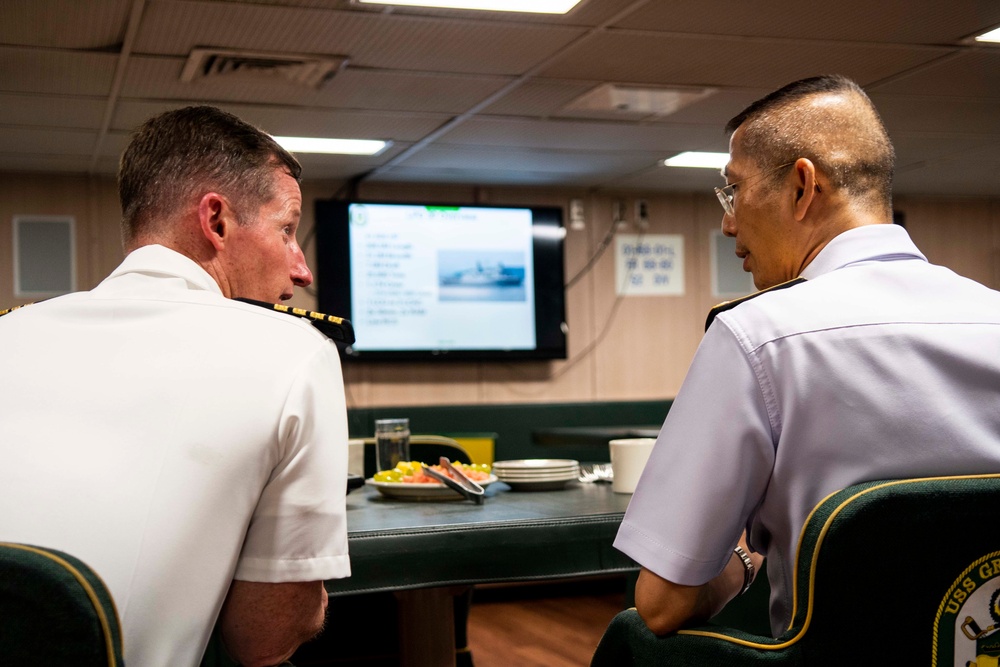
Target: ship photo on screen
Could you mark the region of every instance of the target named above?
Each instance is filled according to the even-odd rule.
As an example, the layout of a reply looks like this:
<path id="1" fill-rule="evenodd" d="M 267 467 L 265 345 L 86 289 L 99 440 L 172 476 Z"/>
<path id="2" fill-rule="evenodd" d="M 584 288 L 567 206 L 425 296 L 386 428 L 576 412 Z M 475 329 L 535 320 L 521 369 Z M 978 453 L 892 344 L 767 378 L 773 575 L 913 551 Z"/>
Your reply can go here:
<path id="1" fill-rule="evenodd" d="M 317 263 L 320 307 L 351 319 L 357 339 L 346 354 L 359 359 L 420 358 L 426 356 L 461 358 L 565 358 L 565 324 L 561 209 L 540 207 L 454 206 L 365 202 L 321 201 L 317 203 Z"/>

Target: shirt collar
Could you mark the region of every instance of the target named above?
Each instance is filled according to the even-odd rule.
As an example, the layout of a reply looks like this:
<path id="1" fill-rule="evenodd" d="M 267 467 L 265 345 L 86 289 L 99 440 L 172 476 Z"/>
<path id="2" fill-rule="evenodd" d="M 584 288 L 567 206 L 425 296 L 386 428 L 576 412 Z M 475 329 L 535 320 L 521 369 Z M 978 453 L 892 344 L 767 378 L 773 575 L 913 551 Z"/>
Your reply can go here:
<path id="1" fill-rule="evenodd" d="M 901 259 L 916 259 L 927 261 L 926 257 L 915 246 L 904 228 L 895 224 L 873 224 L 847 230 L 833 238 L 801 273 L 801 278 L 812 279 L 854 263 L 866 261 L 883 261 Z"/>
<path id="2" fill-rule="evenodd" d="M 177 277 L 186 281 L 190 288 L 210 291 L 222 295 L 222 291 L 214 278 L 193 260 L 178 252 L 158 244 L 153 244 L 138 248 L 129 253 L 120 266 L 108 276 L 107 280 L 131 273 Z"/>

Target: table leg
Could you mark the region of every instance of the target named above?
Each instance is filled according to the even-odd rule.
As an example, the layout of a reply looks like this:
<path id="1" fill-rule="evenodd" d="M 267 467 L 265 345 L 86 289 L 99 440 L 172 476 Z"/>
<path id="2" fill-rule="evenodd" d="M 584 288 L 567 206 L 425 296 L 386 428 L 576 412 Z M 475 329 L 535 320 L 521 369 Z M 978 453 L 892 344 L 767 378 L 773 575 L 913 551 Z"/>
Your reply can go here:
<path id="1" fill-rule="evenodd" d="M 465 588 L 443 587 L 402 591 L 395 592 L 398 601 L 400 654 L 400 667 L 455 667 L 454 596 Z"/>

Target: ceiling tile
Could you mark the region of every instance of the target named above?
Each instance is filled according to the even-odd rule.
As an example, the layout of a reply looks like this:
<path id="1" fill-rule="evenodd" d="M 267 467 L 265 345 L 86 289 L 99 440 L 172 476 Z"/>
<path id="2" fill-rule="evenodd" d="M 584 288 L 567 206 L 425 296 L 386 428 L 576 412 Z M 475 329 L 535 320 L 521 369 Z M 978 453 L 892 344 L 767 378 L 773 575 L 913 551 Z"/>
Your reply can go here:
<path id="1" fill-rule="evenodd" d="M 869 88 L 869 93 L 924 94 L 928 91 L 934 91 L 934 95 L 1000 100 L 1000 46 L 995 47 L 981 47 L 958 52 L 955 57 L 945 59 L 894 77 L 889 81 Z"/>
<path id="2" fill-rule="evenodd" d="M 65 173 L 87 173 L 90 163 L 90 159 L 82 156 L 71 156 L 45 155 L 28 152 L 29 153 L 0 153 L 0 172 Z"/>
<path id="3" fill-rule="evenodd" d="M 437 112 L 457 114 L 466 111 L 509 83 L 510 78 L 493 76 L 471 76 L 378 70 L 360 70 L 349 67 L 324 86 L 323 102 L 332 107 L 373 110 L 389 109 L 397 111 Z"/>
<path id="4" fill-rule="evenodd" d="M 951 44 L 977 31 L 1000 23 L 1000 4 L 992 0 L 912 0 L 905 2 L 850 0 L 803 5 L 799 0 L 769 0 L 765 2 L 733 2 L 729 0 L 672 0 L 668 2 L 651 2 L 617 23 L 618 27 L 645 30 L 739 36 L 780 37 L 793 39 L 842 40 L 850 42 L 888 42 L 922 44 Z"/>
<path id="5" fill-rule="evenodd" d="M 492 115 L 551 116 L 558 113 L 564 106 L 600 83 L 596 81 L 565 81 L 546 79 L 532 79 L 525 82 L 483 110 L 483 114 Z"/>
<path id="6" fill-rule="evenodd" d="M 406 160 L 401 164 L 408 168 L 454 168 L 511 170 L 520 168 L 533 172 L 590 173 L 602 173 L 619 170 L 637 170 L 656 163 L 659 153 L 647 153 L 620 151 L 605 152 L 589 151 L 565 151 L 472 146 L 433 145 Z"/>
<path id="7" fill-rule="evenodd" d="M 872 93 L 871 97 L 891 134 L 901 132 L 926 132 L 935 133 L 944 131 L 967 132 L 991 135 L 1000 134 L 1000 110 L 996 101 L 984 99 L 960 98 L 919 95 L 891 95 Z"/>
<path id="8" fill-rule="evenodd" d="M 581 34 L 583 29 L 558 26 L 470 21 L 351 12 L 220 3 L 161 0 L 150 5 L 144 15 L 134 51 L 144 54 L 186 56 L 195 46 L 235 48 L 257 51 L 340 55 L 349 57 L 351 66 L 463 73 L 500 74 L 520 74 L 542 59 L 554 53 Z"/>
<path id="9" fill-rule="evenodd" d="M 24 92 L 50 94 L 83 95 L 107 95 L 110 91 L 117 60 L 117 55 L 100 53 L 78 53 L 36 48 L 0 46 L 0 92 Z"/>
<path id="10" fill-rule="evenodd" d="M 726 147 L 727 142 L 720 129 L 715 126 L 634 124 L 555 120 L 533 121 L 522 119 L 492 118 L 476 118 L 465 123 L 443 137 L 440 143 L 508 147 L 532 147 L 542 149 L 617 151 L 651 151 L 704 149 L 708 145 Z"/>
<path id="11" fill-rule="evenodd" d="M 271 107 L 258 105 L 216 104 L 221 108 L 277 136 L 318 136 L 342 138 L 375 138 L 406 142 L 420 139 L 443 122 L 444 117 L 412 114 L 386 114 L 315 109 L 305 111 L 287 107 Z M 184 102 L 145 102 L 134 100 L 125 100 L 118 105 L 112 126 L 117 130 L 130 131 L 152 116 L 184 105 Z"/>
<path id="12" fill-rule="evenodd" d="M 842 73 L 853 78 L 863 85 L 947 54 L 949 50 L 935 47 L 903 47 L 809 42 L 803 43 L 711 37 L 667 37 L 645 33 L 614 32 L 598 35 L 566 53 L 540 72 L 540 76 L 571 79 L 599 79 L 612 82 L 662 85 L 725 86 L 772 89 L 798 79 L 828 72 Z"/>
<path id="13" fill-rule="evenodd" d="M 13 125 L 57 128 L 100 129 L 107 102 L 99 97 L 73 97 L 50 95 L 37 95 L 0 93 L 0 125 Z"/>
<path id="14" fill-rule="evenodd" d="M 88 50 L 117 50 L 123 40 L 128 19 L 130 0 L 105 0 L 84 2 L 79 0 L 3 0 L 3 19 L 0 23 L 0 43 L 4 44 Z"/>
<path id="15" fill-rule="evenodd" d="M 432 17 L 437 18 L 472 20 L 484 22 L 533 23 L 555 23 L 585 26 L 596 26 L 606 21 L 622 11 L 630 5 L 637 4 L 636 0 L 583 0 L 566 15 L 553 15 L 495 11 L 483 11 L 448 9 L 440 8 L 395 6 L 390 9 L 382 6 L 358 4 L 353 0 L 222 0 L 226 2 L 235 2 L 247 4 L 265 4 L 320 9 L 336 9 L 348 11 L 375 13 L 384 13 L 391 12 L 395 15 Z"/>
<path id="16" fill-rule="evenodd" d="M 41 129 L 6 127 L 0 134 L 0 153 L 13 153 L 17 152 L 41 155 L 90 156 L 96 143 L 97 132 L 76 130 Z"/>
<path id="17" fill-rule="evenodd" d="M 617 189 L 644 191 L 677 191 L 713 193 L 713 188 L 725 184 L 718 171 L 707 169 L 685 168 L 672 168 L 659 166 L 635 173 L 605 184 L 605 187 L 613 187 Z M 718 213 L 720 222 L 724 211 L 719 207 Z"/>
<path id="18" fill-rule="evenodd" d="M 541 186 L 560 187 L 593 187 L 600 184 L 603 179 L 601 175 L 559 173 L 546 170 L 535 171 L 521 167 L 508 170 L 479 168 L 414 168 L 399 167 L 382 174 L 378 174 L 368 179 L 374 182 L 397 183 L 425 183 L 477 185 Z"/>
<path id="19" fill-rule="evenodd" d="M 153 97 L 190 100 L 265 103 L 285 106 L 322 107 L 362 110 L 391 110 L 395 112 L 436 112 L 454 114 L 462 113 L 508 83 L 508 78 L 375 70 L 357 70 L 349 68 L 339 73 L 316 89 L 298 84 L 276 76 L 262 76 L 256 79 L 216 77 L 185 82 L 180 80 L 185 59 L 143 56 L 131 58 L 127 67 L 122 95 L 131 98 Z"/>

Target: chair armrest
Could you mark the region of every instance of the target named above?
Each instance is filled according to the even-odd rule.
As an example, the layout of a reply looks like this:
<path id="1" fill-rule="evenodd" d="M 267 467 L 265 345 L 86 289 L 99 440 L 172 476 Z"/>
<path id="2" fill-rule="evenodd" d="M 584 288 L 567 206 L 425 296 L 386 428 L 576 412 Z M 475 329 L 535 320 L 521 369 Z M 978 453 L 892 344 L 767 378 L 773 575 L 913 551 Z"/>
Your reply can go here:
<path id="1" fill-rule="evenodd" d="M 659 638 L 649 630 L 634 608 L 619 613 L 610 623 L 593 656 L 591 667 L 615 667 L 621 665 L 630 665 L 634 667 L 651 667 L 668 665 L 672 667 L 700 667 L 706 665 L 800 665 L 801 659 L 797 645 L 777 639 L 752 634 L 738 630 L 709 625 L 695 627 Z"/>

